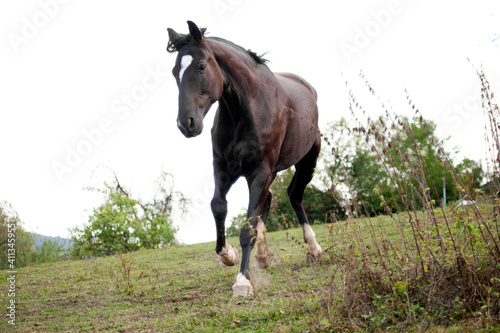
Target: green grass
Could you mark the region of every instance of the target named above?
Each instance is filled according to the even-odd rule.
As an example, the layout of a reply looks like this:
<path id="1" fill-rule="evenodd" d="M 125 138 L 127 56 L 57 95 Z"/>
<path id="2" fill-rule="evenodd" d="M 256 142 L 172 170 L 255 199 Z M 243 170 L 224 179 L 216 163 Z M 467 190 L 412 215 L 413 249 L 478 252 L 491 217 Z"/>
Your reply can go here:
<path id="1" fill-rule="evenodd" d="M 440 332 L 466 329 L 500 329 L 500 325 L 493 319 L 486 322 L 483 315 L 462 313 L 454 319 L 449 318 L 446 308 L 430 308 L 422 303 L 418 309 L 413 301 L 402 301 L 400 296 L 411 295 L 413 289 L 398 280 L 392 285 L 401 289 L 389 290 L 385 294 L 380 290 L 363 290 L 363 284 L 351 282 L 357 277 L 363 279 L 363 269 L 376 279 L 376 272 L 383 272 L 377 253 L 381 248 L 387 265 L 397 267 L 397 250 L 385 251 L 380 243 L 399 244 L 402 238 L 395 219 L 383 217 L 371 219 L 377 238 L 372 237 L 366 219 L 314 226 L 318 240 L 326 254 L 319 263 L 307 263 L 305 259 L 307 250 L 302 241 L 302 229 L 268 233 L 267 239 L 276 264 L 265 270 L 251 269 L 255 296 L 247 298 L 232 298 L 232 288 L 239 267 L 226 267 L 219 263 L 214 252 L 215 242 L 185 246 L 172 246 L 165 249 L 141 251 L 122 255 L 127 260 L 133 259 L 129 277 L 130 287 L 122 272 L 122 262 L 118 256 L 89 260 L 65 261 L 18 269 L 16 277 L 16 332 L 95 331 L 132 332 L 138 331 L 197 332 L 247 331 L 252 332 L 371 331 L 427 331 Z M 10 299 L 8 293 L 7 271 L 0 271 L 0 289 L 3 310 Z M 2 315 L 0 327 L 9 327 L 6 316 Z M 237 246 L 238 240 L 231 237 L 230 244 Z M 365 291 L 370 294 L 365 301 Z M 370 267 L 362 266 L 370 261 Z M 410 280 L 408 284 L 421 282 Z"/>
<path id="2" fill-rule="evenodd" d="M 246 299 L 233 299 L 232 294 L 232 285 L 238 272 L 238 267 L 226 267 L 219 263 L 214 252 L 215 242 L 186 246 L 173 246 L 165 249 L 141 251 L 124 255 L 124 258 L 133 259 L 130 276 L 135 285 L 132 295 L 125 293 L 126 283 L 120 269 L 122 264 L 118 256 L 114 256 L 92 260 L 66 261 L 18 269 L 16 279 L 16 330 L 28 332 L 35 331 L 170 331 L 174 332 L 197 331 L 237 331 L 241 329 L 259 332 L 308 329 L 308 317 L 303 308 L 304 299 L 329 282 L 317 278 L 313 266 L 305 264 L 305 251 L 289 239 L 292 235 L 301 239 L 301 230 L 290 230 L 288 240 L 285 232 L 269 234 L 269 245 L 279 263 L 265 271 L 253 271 L 255 297 Z M 6 271 L 2 271 L 0 288 L 3 309 L 10 299 L 7 295 Z M 320 242 L 326 238 L 326 227 L 317 228 Z M 8 327 L 7 320 L 2 316 L 1 327 Z M 229 239 L 231 244 L 238 245 L 238 239 Z"/>

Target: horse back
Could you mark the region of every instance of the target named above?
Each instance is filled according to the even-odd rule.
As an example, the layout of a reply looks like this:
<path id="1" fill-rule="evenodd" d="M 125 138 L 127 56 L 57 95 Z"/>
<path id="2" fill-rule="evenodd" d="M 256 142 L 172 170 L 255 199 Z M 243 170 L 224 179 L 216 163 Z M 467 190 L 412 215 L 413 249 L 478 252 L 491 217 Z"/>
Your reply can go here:
<path id="1" fill-rule="evenodd" d="M 317 100 L 317 92 L 313 86 L 311 84 L 301 77 L 295 74 L 291 73 L 275 73 L 276 76 L 281 82 L 283 84 L 289 88 L 292 88 L 294 91 L 297 87 L 290 86 L 289 81 L 299 84 L 299 90 L 301 85 L 306 88 L 313 95 L 315 100 Z"/>

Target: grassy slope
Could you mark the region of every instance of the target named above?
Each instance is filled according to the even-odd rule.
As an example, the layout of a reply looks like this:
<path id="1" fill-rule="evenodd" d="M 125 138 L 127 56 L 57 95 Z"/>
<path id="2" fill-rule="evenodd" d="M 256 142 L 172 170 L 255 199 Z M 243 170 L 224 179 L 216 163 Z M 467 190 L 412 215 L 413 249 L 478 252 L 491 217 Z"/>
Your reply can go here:
<path id="1" fill-rule="evenodd" d="M 302 305 L 316 290 L 329 281 L 323 281 L 305 261 L 305 250 L 291 239 L 293 235 L 301 240 L 301 230 L 297 229 L 287 232 L 269 233 L 268 240 L 271 251 L 275 254 L 278 264 L 263 271 L 254 270 L 254 285 L 255 297 L 246 299 L 232 299 L 232 288 L 239 267 L 225 267 L 219 263 L 214 253 L 215 243 L 209 243 L 186 246 L 175 246 L 160 250 L 141 251 L 123 256 L 134 259 L 130 274 L 136 288 L 131 296 L 125 293 L 126 284 L 121 272 L 121 261 L 118 256 L 86 261 L 67 261 L 19 269 L 16 284 L 16 301 L 18 305 L 16 316 L 16 329 L 20 331 L 145 331 L 150 330 L 179 331 L 204 331 L 239 330 L 243 328 L 253 331 L 307 330 L 309 313 L 303 313 Z M 8 299 L 7 294 L 6 271 L 0 273 L 1 281 L 0 287 L 2 303 Z M 314 228 L 318 231 L 318 242 L 324 241 L 328 230 L 323 226 Z M 231 244 L 238 245 L 238 239 L 229 239 Z M 1 327 L 7 327 L 6 319 L 2 318 Z M 142 278 L 135 281 L 142 271 Z M 322 267 L 327 270 L 332 267 Z"/>
<path id="2" fill-rule="evenodd" d="M 118 256 L 82 261 L 67 261 L 18 269 L 16 285 L 16 329 L 23 332 L 42 331 L 116 331 L 120 332 L 151 331 L 183 332 L 190 331 L 208 332 L 237 331 L 265 332 L 347 331 L 372 331 L 393 326 L 393 330 L 444 332 L 444 327 L 434 326 L 443 318 L 433 317 L 431 308 L 420 317 L 427 321 L 418 319 L 408 323 L 388 324 L 395 314 L 388 306 L 391 302 L 391 292 L 381 301 L 372 317 L 368 314 L 351 317 L 362 309 L 348 299 L 364 295 L 349 290 L 350 266 L 349 261 L 364 252 L 355 246 L 362 243 L 363 247 L 372 251 L 376 249 L 367 226 L 359 222 L 361 239 L 353 242 L 353 234 L 345 231 L 356 225 L 352 223 L 341 222 L 331 226 L 326 225 L 314 226 L 318 240 L 325 251 L 325 257 L 319 263 L 307 264 L 305 258 L 306 249 L 302 242 L 302 233 L 300 229 L 269 233 L 267 237 L 270 249 L 274 254 L 276 264 L 263 271 L 254 268 L 252 274 L 255 296 L 251 298 L 232 298 L 232 288 L 239 267 L 226 267 L 219 263 L 214 253 L 215 243 L 209 243 L 186 246 L 174 246 L 160 250 L 141 251 L 125 255 L 125 259 L 134 259 L 130 275 L 135 288 L 130 296 L 125 291 L 127 285 L 121 270 L 122 262 Z M 398 226 L 388 217 L 372 219 L 375 232 L 397 243 L 401 237 Z M 447 322 L 447 332 L 467 328 L 479 326 L 469 321 L 452 320 Z M 2 308 L 6 308 L 8 286 L 5 271 L 0 273 L 0 291 Z M 7 326 L 7 319 L 2 315 L 0 329 Z M 336 306 L 336 304 L 354 304 L 349 308 Z M 228 242 L 238 246 L 238 240 L 234 238 Z M 378 261 L 376 252 L 372 258 Z M 374 263 L 375 270 L 380 266 Z"/>

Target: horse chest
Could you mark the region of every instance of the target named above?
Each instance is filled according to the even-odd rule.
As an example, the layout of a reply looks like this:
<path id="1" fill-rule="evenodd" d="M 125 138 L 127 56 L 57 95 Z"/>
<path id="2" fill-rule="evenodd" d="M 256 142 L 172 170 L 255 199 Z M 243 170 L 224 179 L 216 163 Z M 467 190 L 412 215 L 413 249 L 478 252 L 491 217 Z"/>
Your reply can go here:
<path id="1" fill-rule="evenodd" d="M 261 151 L 257 135 L 251 130 L 239 128 L 233 129 L 229 131 L 215 125 L 212 131 L 212 137 L 214 154 L 215 154 L 221 157 L 226 161 L 228 170 L 232 174 L 245 175 L 249 173 L 259 166 L 261 161 Z"/>

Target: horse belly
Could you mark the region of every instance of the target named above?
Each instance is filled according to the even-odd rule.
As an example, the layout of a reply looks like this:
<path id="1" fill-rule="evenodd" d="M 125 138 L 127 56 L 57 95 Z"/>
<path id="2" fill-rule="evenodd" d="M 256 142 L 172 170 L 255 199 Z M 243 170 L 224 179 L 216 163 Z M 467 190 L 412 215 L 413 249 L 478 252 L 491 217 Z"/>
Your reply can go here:
<path id="1" fill-rule="evenodd" d="M 278 163 L 276 167 L 276 171 L 280 171 L 288 168 L 298 163 L 311 149 L 314 143 L 318 140 L 319 132 L 316 125 L 304 119 L 299 120 L 301 121 L 294 121 L 289 126 L 283 142 L 281 148 Z M 301 123 L 302 121 L 306 122 L 305 124 Z"/>
<path id="2" fill-rule="evenodd" d="M 277 169 L 283 170 L 292 166 L 299 162 L 310 150 L 315 142 L 320 141 L 320 132 L 318 126 L 318 114 L 315 91 L 312 87 L 299 77 L 288 74 L 285 76 L 281 75 L 280 81 L 290 97 L 284 111 L 286 116 L 287 128 L 281 147 Z"/>

